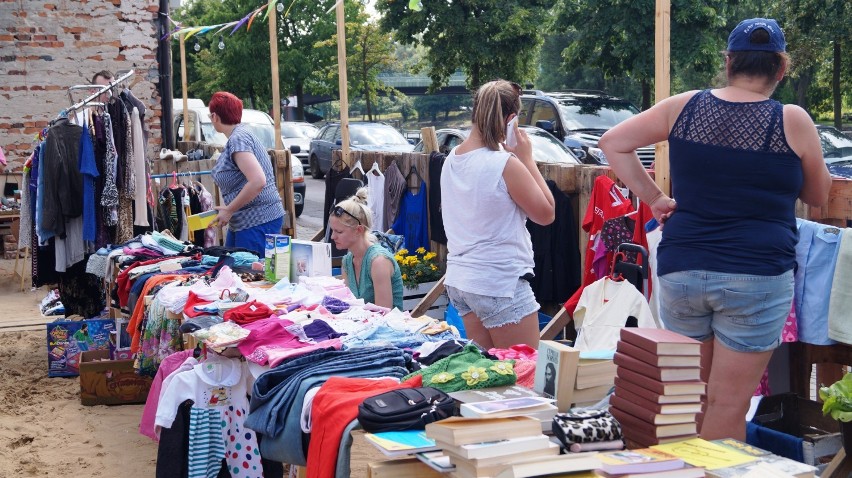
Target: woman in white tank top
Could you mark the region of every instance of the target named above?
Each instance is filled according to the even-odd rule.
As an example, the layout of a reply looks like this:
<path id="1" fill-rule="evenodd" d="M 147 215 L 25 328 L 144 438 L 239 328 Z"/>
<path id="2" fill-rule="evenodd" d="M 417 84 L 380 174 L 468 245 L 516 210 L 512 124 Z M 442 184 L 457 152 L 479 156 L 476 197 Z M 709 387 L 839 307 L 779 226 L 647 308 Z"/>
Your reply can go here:
<path id="1" fill-rule="evenodd" d="M 526 344 L 537 349 L 539 334 L 537 314 L 539 306 L 525 277 L 533 273 L 533 257 L 531 241 L 525 226 L 527 218 L 543 226 L 554 221 L 554 200 L 533 159 L 530 141 L 514 120 L 520 109 L 520 86 L 504 80 L 497 80 L 482 85 L 474 95 L 471 131 L 467 139 L 451 151 L 446 160 L 441 174 L 442 214 L 448 240 L 448 255 L 445 282 L 450 300 L 463 318 L 466 335 L 485 348 L 506 348 L 516 344 Z M 507 134 L 515 136 L 516 145 L 506 144 Z"/>

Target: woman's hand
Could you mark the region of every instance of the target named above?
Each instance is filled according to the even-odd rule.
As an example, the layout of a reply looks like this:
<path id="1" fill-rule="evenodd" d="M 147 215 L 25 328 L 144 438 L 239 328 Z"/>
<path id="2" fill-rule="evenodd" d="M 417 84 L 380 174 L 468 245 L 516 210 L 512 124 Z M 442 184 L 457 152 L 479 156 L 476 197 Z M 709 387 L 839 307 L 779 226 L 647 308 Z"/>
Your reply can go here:
<path id="1" fill-rule="evenodd" d="M 517 139 L 517 144 L 513 147 L 509 147 L 505 142 L 501 144 L 505 150 L 513 154 L 525 163 L 529 163 L 533 161 L 532 152 L 532 145 L 526 133 L 518 127 L 517 121 L 513 125 L 515 136 Z"/>
<path id="2" fill-rule="evenodd" d="M 228 225 L 233 214 L 233 213 L 228 206 L 215 206 L 214 209 L 218 211 L 216 219 L 214 220 L 214 224 L 220 227 L 224 227 Z"/>
<path id="3" fill-rule="evenodd" d="M 660 227 L 662 228 L 664 223 L 667 221 L 676 210 L 677 204 L 675 200 L 662 193 L 661 193 L 648 204 L 655 219 L 660 223 Z"/>

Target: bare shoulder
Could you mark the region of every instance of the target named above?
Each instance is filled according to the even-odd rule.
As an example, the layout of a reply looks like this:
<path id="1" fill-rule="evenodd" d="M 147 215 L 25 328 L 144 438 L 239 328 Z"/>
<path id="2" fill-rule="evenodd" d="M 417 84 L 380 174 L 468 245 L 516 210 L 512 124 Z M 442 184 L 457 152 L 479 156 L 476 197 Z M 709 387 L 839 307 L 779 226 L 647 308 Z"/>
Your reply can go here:
<path id="1" fill-rule="evenodd" d="M 809 114 L 800 106 L 793 104 L 786 104 L 783 108 L 785 122 L 791 124 L 791 126 L 799 126 L 808 125 L 813 126 L 813 121 Z"/>

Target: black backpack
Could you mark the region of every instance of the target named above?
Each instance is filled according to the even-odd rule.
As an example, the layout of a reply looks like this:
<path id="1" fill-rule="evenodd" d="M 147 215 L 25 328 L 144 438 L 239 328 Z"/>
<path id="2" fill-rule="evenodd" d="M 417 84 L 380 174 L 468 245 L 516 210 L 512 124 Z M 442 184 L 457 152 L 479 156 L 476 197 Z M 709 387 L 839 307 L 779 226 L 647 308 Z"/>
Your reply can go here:
<path id="1" fill-rule="evenodd" d="M 398 431 L 418 429 L 424 429 L 425 425 L 452 416 L 454 408 L 454 400 L 443 391 L 430 387 L 420 387 L 418 388 L 403 388 L 390 391 L 365 399 L 359 406 L 358 420 L 365 431 L 372 433 L 388 431 Z"/>

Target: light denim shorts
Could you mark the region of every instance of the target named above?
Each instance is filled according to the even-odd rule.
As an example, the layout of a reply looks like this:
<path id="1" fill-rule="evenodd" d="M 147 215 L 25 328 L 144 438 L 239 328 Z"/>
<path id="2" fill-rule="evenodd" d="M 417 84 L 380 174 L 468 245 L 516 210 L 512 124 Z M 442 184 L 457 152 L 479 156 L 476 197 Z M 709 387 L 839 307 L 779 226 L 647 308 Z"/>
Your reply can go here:
<path id="1" fill-rule="evenodd" d="M 470 312 L 474 312 L 485 328 L 491 329 L 505 325 L 518 323 L 525 317 L 539 310 L 540 306 L 537 302 L 529 283 L 525 280 L 519 278 L 513 297 L 494 297 L 465 292 L 453 287 L 446 287 L 449 300 L 462 317 Z"/>
<path id="2" fill-rule="evenodd" d="M 790 312 L 793 297 L 794 277 L 792 270 L 777 276 L 763 276 L 743 274 L 730 274 L 708 271 L 693 271 L 672 272 L 659 277 L 656 285 L 659 289 L 661 318 L 666 328 L 700 341 L 706 340 L 714 336 L 730 349 L 742 352 L 760 352 L 774 349 L 779 345 L 783 326 Z"/>

